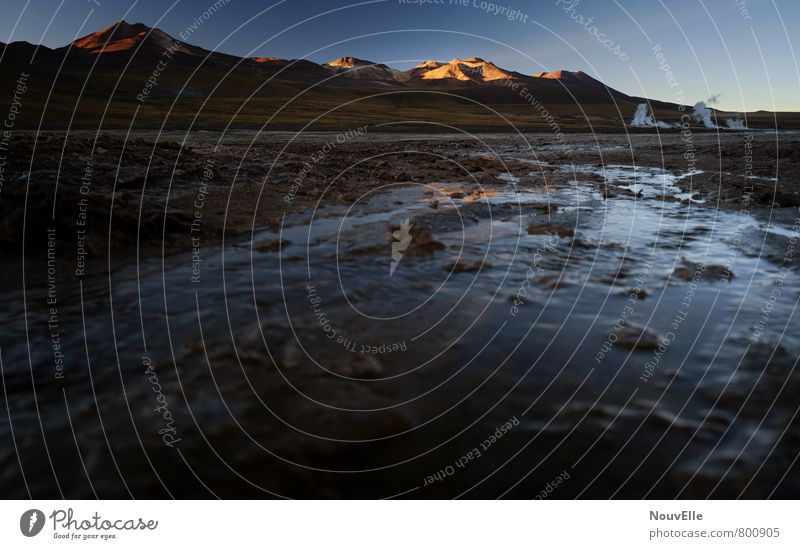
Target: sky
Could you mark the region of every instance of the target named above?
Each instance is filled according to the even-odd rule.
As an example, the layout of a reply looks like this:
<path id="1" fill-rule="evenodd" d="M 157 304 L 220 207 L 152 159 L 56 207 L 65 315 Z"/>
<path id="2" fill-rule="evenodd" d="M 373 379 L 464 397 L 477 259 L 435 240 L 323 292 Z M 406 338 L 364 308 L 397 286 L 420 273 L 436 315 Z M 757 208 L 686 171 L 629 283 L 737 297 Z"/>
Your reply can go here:
<path id="1" fill-rule="evenodd" d="M 2 0 L 4 16 L 0 20 L 0 42 L 23 40 L 56 48 L 122 19 L 155 27 L 177 37 L 199 19 L 187 42 L 212 50 L 243 56 L 270 56 L 326 62 L 344 54 L 405 69 L 427 59 L 446 60 L 478 56 L 503 68 L 530 74 L 542 71 L 582 70 L 626 94 L 688 104 L 718 96 L 718 108 L 734 111 L 775 110 L 800 112 L 800 64 L 796 50 L 800 45 L 800 0 L 272 0 Z M 206 11 L 217 2 L 213 15 Z"/>

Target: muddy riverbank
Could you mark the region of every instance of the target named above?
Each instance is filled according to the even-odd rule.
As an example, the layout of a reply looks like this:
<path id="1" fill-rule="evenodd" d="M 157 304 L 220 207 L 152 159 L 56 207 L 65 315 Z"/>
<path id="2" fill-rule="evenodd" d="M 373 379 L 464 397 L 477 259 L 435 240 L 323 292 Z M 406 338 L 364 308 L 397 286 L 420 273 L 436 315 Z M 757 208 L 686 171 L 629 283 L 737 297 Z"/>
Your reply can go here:
<path id="1" fill-rule="evenodd" d="M 140 247 L 148 252 L 176 252 L 191 246 L 192 222 L 205 241 L 218 241 L 226 235 L 235 237 L 261 227 L 276 227 L 285 215 L 292 217 L 319 203 L 349 203 L 368 190 L 391 184 L 413 184 L 436 181 L 469 180 L 484 184 L 496 184 L 498 175 L 506 172 L 519 179 L 520 187 L 541 187 L 564 175 L 552 167 L 573 164 L 598 166 L 631 165 L 677 172 L 699 172 L 678 183 L 683 188 L 723 207 L 738 207 L 746 196 L 754 208 L 793 207 L 800 205 L 798 148 L 799 133 L 744 132 L 647 135 L 567 135 L 568 148 L 553 143 L 551 135 L 472 135 L 408 136 L 374 133 L 365 128 L 361 131 L 321 134 L 255 134 L 250 132 L 174 134 L 138 133 L 132 137 L 121 133 L 21 134 L 15 135 L 4 172 L 0 250 L 14 256 L 25 243 L 32 254 L 44 250 L 44 226 L 55 229 L 58 239 L 69 240 L 77 230 L 77 222 L 86 221 L 86 255 L 106 257 L 110 239 L 117 254 Z M 603 184 L 602 174 L 576 174 Z M 522 151 L 527 158 L 517 159 L 507 151 Z M 531 170 L 531 158 L 538 162 Z"/>

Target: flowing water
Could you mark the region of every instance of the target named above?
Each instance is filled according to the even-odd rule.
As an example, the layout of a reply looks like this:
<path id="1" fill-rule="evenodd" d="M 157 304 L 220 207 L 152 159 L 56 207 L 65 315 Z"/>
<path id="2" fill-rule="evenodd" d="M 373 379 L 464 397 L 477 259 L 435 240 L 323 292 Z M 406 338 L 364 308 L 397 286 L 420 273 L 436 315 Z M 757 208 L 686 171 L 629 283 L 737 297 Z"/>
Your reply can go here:
<path id="1" fill-rule="evenodd" d="M 46 285 L 27 279 L 25 301 L 4 302 L 2 361 L 5 399 L 13 421 L 0 427 L 5 440 L 1 484 L 8 487 L 22 468 L 32 495 L 189 496 L 385 497 L 407 493 L 417 497 L 534 497 L 565 472 L 567 478 L 548 497 L 781 497 L 800 488 L 795 459 L 800 442 L 797 418 L 798 278 L 794 266 L 795 220 L 787 215 L 721 210 L 676 186 L 680 178 L 698 175 L 651 168 L 563 165 L 549 168 L 546 186 L 527 187 L 508 173 L 490 185 L 456 181 L 384 186 L 351 204 L 324 204 L 314 211 L 287 216 L 280 231 L 256 227 L 251 238 L 213 246 L 201 244 L 197 253 L 142 259 L 107 276 L 59 285 L 57 343 L 64 356 L 63 379 L 58 373 Z M 538 171 L 546 166 L 513 150 L 508 155 Z M 603 177 L 610 191 L 579 176 L 589 173 Z"/>

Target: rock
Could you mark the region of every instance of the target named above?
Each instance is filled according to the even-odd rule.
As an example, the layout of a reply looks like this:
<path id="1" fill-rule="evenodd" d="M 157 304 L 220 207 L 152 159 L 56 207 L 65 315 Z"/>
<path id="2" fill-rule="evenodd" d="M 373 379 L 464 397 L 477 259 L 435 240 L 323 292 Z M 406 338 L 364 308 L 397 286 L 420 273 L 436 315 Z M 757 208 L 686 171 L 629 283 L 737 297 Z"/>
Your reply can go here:
<path id="1" fill-rule="evenodd" d="M 604 200 L 616 196 L 616 194 L 607 183 L 601 183 L 603 184 L 599 185 L 599 189 L 602 195 Z"/>
<path id="2" fill-rule="evenodd" d="M 644 289 L 640 288 L 630 288 L 628 289 L 624 289 L 618 294 L 625 296 L 636 295 L 637 299 L 642 300 L 646 298 L 648 294 Z"/>
<path id="3" fill-rule="evenodd" d="M 525 206 L 534 210 L 549 214 L 554 213 L 558 210 L 558 204 L 542 203 L 537 203 L 535 204 L 526 204 Z"/>
<path id="4" fill-rule="evenodd" d="M 430 231 L 423 227 L 416 228 L 412 225 L 410 232 L 412 239 L 404 255 L 417 256 L 426 255 L 445 248 L 443 244 L 435 240 Z"/>
<path id="5" fill-rule="evenodd" d="M 462 258 L 461 260 L 445 264 L 443 268 L 453 273 L 474 272 L 480 271 L 484 269 L 491 268 L 491 264 L 479 260 L 467 261 Z"/>
<path id="6" fill-rule="evenodd" d="M 564 281 L 562 278 L 560 281 L 558 275 L 545 275 L 538 277 L 538 283 L 544 288 L 556 290 L 561 289 L 568 288 L 572 286 L 570 283 Z"/>
<path id="7" fill-rule="evenodd" d="M 645 327 L 634 324 L 627 324 L 619 331 L 616 345 L 622 348 L 633 351 L 650 351 L 656 349 L 659 343 L 657 335 Z"/>
<path id="8" fill-rule="evenodd" d="M 606 249 L 625 249 L 625 246 L 623 244 L 615 242 L 596 242 L 588 241 L 578 238 L 574 238 L 572 241 L 572 245 L 574 248 L 593 249 L 601 248 Z"/>
<path id="9" fill-rule="evenodd" d="M 353 354 L 350 360 L 340 364 L 336 364 L 332 369 L 337 374 L 348 377 L 363 378 L 374 378 L 380 376 L 383 372 L 383 367 L 379 360 L 374 356 L 370 354 Z"/>
<path id="10" fill-rule="evenodd" d="M 264 242 L 259 243 L 253 246 L 253 249 L 260 252 L 271 252 L 280 251 L 282 247 L 284 247 L 290 243 L 287 239 L 275 239 Z"/>
<path id="11" fill-rule="evenodd" d="M 672 274 L 673 276 L 686 281 L 692 281 L 696 277 L 711 281 L 725 280 L 730 281 L 734 276 L 727 266 L 719 265 L 705 265 L 687 260 L 683 258 L 683 264 L 675 269 Z"/>
<path id="12" fill-rule="evenodd" d="M 531 223 L 528 227 L 528 235 L 554 234 L 560 236 L 574 236 L 574 230 L 571 226 L 566 224 L 550 223 L 539 224 Z"/>
<path id="13" fill-rule="evenodd" d="M 655 200 L 659 200 L 665 202 L 678 202 L 681 200 L 676 197 L 671 195 L 662 194 L 661 194 L 653 196 L 654 201 Z"/>

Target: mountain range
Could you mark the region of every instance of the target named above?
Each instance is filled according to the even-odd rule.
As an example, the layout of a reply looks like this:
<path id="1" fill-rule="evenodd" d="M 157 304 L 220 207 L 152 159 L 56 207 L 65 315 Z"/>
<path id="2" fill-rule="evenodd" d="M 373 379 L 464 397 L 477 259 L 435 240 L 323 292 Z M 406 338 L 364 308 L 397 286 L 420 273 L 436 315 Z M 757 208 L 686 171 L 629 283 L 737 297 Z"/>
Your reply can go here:
<path id="1" fill-rule="evenodd" d="M 33 58 L 35 66 L 50 66 L 63 64 L 65 68 L 87 68 L 93 65 L 105 68 L 123 65 L 132 66 L 155 66 L 170 48 L 177 48 L 170 62 L 184 64 L 203 64 L 210 68 L 246 69 L 291 80 L 301 79 L 311 81 L 328 78 L 330 84 L 342 84 L 349 80 L 379 84 L 418 85 L 431 83 L 460 84 L 499 84 L 505 80 L 535 81 L 540 80 L 556 80 L 578 91 L 607 92 L 604 84 L 582 72 L 559 71 L 525 75 L 518 72 L 505 70 L 488 61 L 474 57 L 443 62 L 427 60 L 406 71 L 397 70 L 383 64 L 344 55 L 323 65 L 300 59 L 287 60 L 275 57 L 240 57 L 214 52 L 179 41 L 159 29 L 151 28 L 141 23 L 130 24 L 122 20 L 113 25 L 78 39 L 68 45 L 55 49 L 23 42 L 0 43 L 3 50 L 0 62 L 6 66 L 28 65 Z M 608 91 L 618 97 L 628 97 L 609 88 Z"/>
<path id="2" fill-rule="evenodd" d="M 504 126 L 508 122 L 526 127 L 547 126 L 540 111 L 544 109 L 565 126 L 618 126 L 630 118 L 637 104 L 648 101 L 659 119 L 676 119 L 679 105 L 626 95 L 583 72 L 562 70 L 527 74 L 507 70 L 479 57 L 456 58 L 448 61 L 427 60 L 404 72 L 381 63 L 345 56 L 321 64 L 303 59 L 283 59 L 275 57 L 240 57 L 209 50 L 180 41 L 159 29 L 122 21 L 55 49 L 23 42 L 0 44 L 0 76 L 6 93 L 21 70 L 32 73 L 31 98 L 20 124 L 58 126 L 68 117 L 74 124 L 115 126 L 116 120 L 98 113 L 111 111 L 121 117 L 139 110 L 139 123 L 154 125 L 169 108 L 170 123 L 179 126 L 191 120 L 197 127 L 227 125 L 235 116 L 235 125 L 250 126 L 266 120 L 278 127 L 294 127 L 308 119 L 326 115 L 314 125 L 342 126 L 342 119 L 355 114 L 371 123 L 386 122 L 400 117 L 426 123 L 454 122 L 475 127 Z M 46 92 L 51 86 L 60 90 L 56 97 Z M 149 81 L 145 102 L 140 99 Z M 356 101 L 356 106 L 341 106 Z"/>

